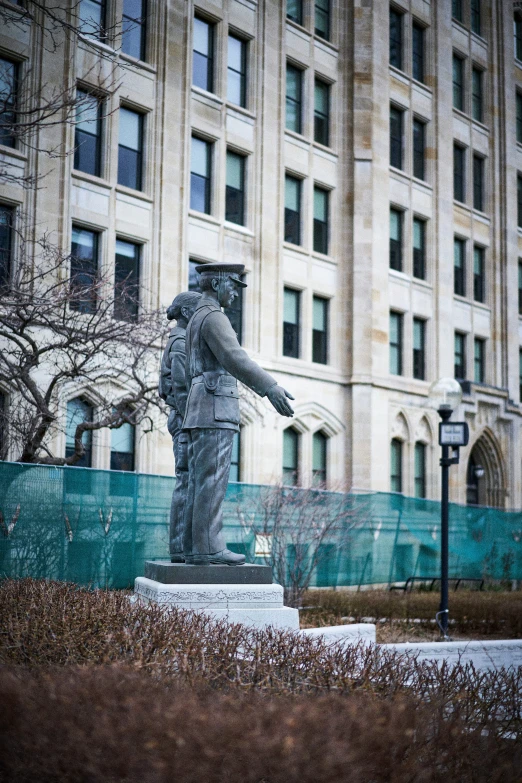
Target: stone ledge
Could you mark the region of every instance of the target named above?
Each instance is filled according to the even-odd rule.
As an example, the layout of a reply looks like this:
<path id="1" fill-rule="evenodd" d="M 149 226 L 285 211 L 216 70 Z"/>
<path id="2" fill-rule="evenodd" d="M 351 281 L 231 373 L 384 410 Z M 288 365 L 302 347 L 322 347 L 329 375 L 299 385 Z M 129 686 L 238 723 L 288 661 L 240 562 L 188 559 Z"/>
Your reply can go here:
<path id="1" fill-rule="evenodd" d="M 165 584 L 143 577 L 138 577 L 135 581 L 135 594 L 140 598 L 166 606 L 176 606 L 180 608 L 204 611 L 211 608 L 235 609 L 242 608 L 275 609 L 283 607 L 283 588 L 275 584 L 253 584 L 249 585 L 235 584 Z"/>
<path id="2" fill-rule="evenodd" d="M 361 642 L 367 645 L 376 643 L 376 625 L 369 623 L 355 623 L 336 626 L 317 628 L 302 629 L 300 633 L 305 636 L 316 639 L 320 638 L 328 644 L 340 644 L 344 645 L 355 644 Z"/>
<path id="3" fill-rule="evenodd" d="M 420 661 L 430 661 L 439 664 L 446 663 L 452 667 L 459 663 L 464 665 L 472 663 L 477 670 L 492 670 L 502 668 L 516 668 L 522 665 L 522 640 L 475 640 L 471 641 L 448 641 L 421 643 L 378 644 L 379 651 L 392 651 L 416 658 Z"/>
<path id="4" fill-rule="evenodd" d="M 191 565 L 176 563 L 171 563 L 167 561 L 145 561 L 145 578 L 164 584 L 195 584 L 199 585 L 206 584 L 268 584 L 272 584 L 272 571 L 269 566 L 250 564 L 246 564 L 238 566 L 216 565 Z"/>

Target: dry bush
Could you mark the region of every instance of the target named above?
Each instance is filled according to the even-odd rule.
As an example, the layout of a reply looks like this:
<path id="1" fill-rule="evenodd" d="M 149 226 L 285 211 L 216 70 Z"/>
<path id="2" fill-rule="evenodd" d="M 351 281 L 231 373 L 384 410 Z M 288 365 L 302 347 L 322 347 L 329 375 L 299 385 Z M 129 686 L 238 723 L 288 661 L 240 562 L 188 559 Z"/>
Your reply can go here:
<path id="1" fill-rule="evenodd" d="M 268 699 L 257 693 L 244 694 L 182 689 L 120 665 L 23 672 L 6 667 L 0 674 L 0 779 L 20 783 L 132 782 L 159 783 L 334 783 L 348 780 L 352 783 L 387 783 L 455 781 L 462 783 L 516 783 L 522 763 L 521 746 L 466 726 L 457 715 L 444 719 L 425 705 L 420 706 L 403 694 L 392 700 L 378 700 L 372 693 L 359 692 L 343 698 L 336 694 Z"/>
<path id="2" fill-rule="evenodd" d="M 304 605 L 316 608 L 327 613 L 329 625 L 339 623 L 342 617 L 353 617 L 355 622 L 360 622 L 367 618 L 407 621 L 418 619 L 429 628 L 439 607 L 440 597 L 438 592 L 415 591 L 404 593 L 376 590 L 358 592 L 342 591 L 316 590 L 307 592 L 304 598 Z M 501 634 L 506 638 L 522 638 L 522 592 L 504 592 L 464 590 L 449 593 L 450 620 L 454 622 L 452 629 L 460 633 L 477 632 L 484 634 Z M 311 615 L 316 614 L 319 625 L 321 613 L 311 609 Z"/>

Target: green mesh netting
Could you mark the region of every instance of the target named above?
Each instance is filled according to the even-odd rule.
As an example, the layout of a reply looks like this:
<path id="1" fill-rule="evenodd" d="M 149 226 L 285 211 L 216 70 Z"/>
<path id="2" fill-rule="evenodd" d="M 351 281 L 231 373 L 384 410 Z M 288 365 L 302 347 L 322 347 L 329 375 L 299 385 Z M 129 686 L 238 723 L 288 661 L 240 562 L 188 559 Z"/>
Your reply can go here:
<path id="1" fill-rule="evenodd" d="M 132 586 L 135 577 L 143 574 L 145 559 L 166 559 L 168 550 L 168 521 L 174 478 L 164 476 L 86 469 L 0 463 L 0 576 L 70 580 L 86 586 L 119 588 Z M 434 578 L 439 573 L 440 541 L 440 503 L 383 493 L 349 494 L 309 491 L 305 501 L 316 509 L 319 520 L 327 513 L 341 515 L 342 526 L 321 543 L 321 553 L 312 584 L 318 586 L 335 586 L 400 582 L 412 577 Z M 522 579 L 522 513 L 450 504 L 450 576 L 454 578 Z M 255 537 L 248 524 L 262 515 L 262 498 L 267 489 L 261 485 L 229 484 L 225 507 L 225 539 L 232 550 L 245 552 L 252 562 L 255 558 Z M 291 560 L 293 545 L 289 542 L 287 552 Z"/>

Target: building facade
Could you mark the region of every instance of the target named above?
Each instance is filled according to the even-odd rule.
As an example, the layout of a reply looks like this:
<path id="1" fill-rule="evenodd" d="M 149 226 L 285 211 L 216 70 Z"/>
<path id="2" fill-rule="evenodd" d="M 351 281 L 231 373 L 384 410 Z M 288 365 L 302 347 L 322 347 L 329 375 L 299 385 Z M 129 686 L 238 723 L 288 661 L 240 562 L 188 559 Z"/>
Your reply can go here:
<path id="1" fill-rule="evenodd" d="M 39 26 L 6 23 L 0 32 L 0 57 L 8 80 L 11 67 L 28 74 L 37 89 L 72 83 L 92 106 L 73 124 L 45 131 L 40 143 L 75 152 L 55 159 L 5 142 L 0 148 L 3 164 L 17 171 L 45 173 L 45 189 L 27 189 L 13 181 L 2 185 L 0 205 L 4 223 L 19 209 L 52 234 L 63 248 L 80 247 L 102 269 L 133 270 L 149 305 L 166 307 L 177 293 L 197 285 L 196 264 L 229 260 L 245 264 L 248 287 L 231 319 L 247 352 L 296 396 L 293 422 L 278 417 L 265 402 L 245 394 L 232 478 L 255 483 L 280 481 L 402 493 L 429 498 L 439 497 L 437 414 L 427 406 L 428 386 L 439 377 L 451 376 L 463 381 L 463 403 L 454 417 L 469 422 L 471 438 L 450 478 L 452 500 L 518 509 L 522 506 L 522 10 L 508 0 L 393 0 L 282 0 L 82 0 L 67 11 L 68 25 L 83 24 L 81 37 L 66 33 L 52 52 Z M 94 433 L 88 464 L 164 473 L 172 472 L 170 437 L 164 434 Z M 65 401 L 70 417 L 94 414 L 96 398 L 85 392 Z"/>

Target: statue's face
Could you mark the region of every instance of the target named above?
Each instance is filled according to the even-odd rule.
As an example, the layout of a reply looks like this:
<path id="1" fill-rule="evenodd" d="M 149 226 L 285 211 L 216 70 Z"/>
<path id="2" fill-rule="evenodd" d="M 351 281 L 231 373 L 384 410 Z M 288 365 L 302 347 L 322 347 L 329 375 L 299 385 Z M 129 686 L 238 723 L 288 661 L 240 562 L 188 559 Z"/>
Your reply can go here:
<path id="1" fill-rule="evenodd" d="M 218 296 L 219 305 L 225 308 L 230 306 L 234 300 L 238 295 L 238 286 L 236 282 L 228 276 L 211 282 L 216 291 Z"/>

